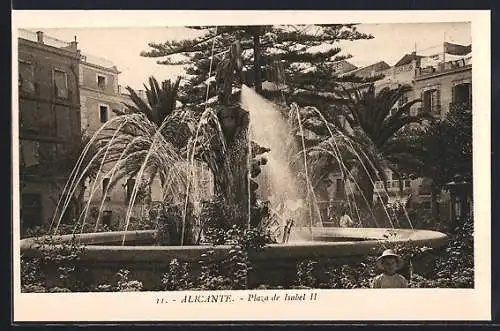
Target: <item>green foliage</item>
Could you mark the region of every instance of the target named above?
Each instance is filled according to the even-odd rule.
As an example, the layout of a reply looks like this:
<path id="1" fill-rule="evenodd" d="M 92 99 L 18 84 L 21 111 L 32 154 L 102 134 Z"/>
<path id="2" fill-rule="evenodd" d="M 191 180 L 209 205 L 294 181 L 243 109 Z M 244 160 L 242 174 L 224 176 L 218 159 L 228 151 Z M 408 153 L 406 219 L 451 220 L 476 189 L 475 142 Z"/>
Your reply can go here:
<path id="1" fill-rule="evenodd" d="M 131 87 L 126 87 L 132 100 L 132 104 L 126 104 L 127 108 L 127 113 L 132 114 L 136 113 L 145 114 L 148 120 L 160 128 L 163 135 L 168 141 L 172 143 L 175 148 L 180 149 L 186 146 L 190 135 L 190 130 L 188 124 L 177 117 L 175 112 L 181 78 L 179 76 L 174 83 L 169 79 L 159 83 L 152 75 L 149 79 L 149 86 L 144 85 L 147 99 L 143 100 Z"/>
<path id="2" fill-rule="evenodd" d="M 35 242 L 38 251 L 38 255 L 21 256 L 21 286 L 22 292 L 54 292 L 83 291 L 88 285 L 82 280 L 86 270 L 79 267 L 78 262 L 84 252 L 85 247 L 76 241 L 75 237 L 69 242 L 63 242 L 51 236 L 44 236 L 36 238 Z"/>
<path id="3" fill-rule="evenodd" d="M 207 253 L 202 254 L 202 259 L 198 262 L 201 268 L 201 272 L 198 278 L 198 288 L 201 290 L 230 290 L 232 287 L 232 282 L 233 278 L 224 273 L 224 271 L 221 266 L 223 265 L 215 258 L 215 250 L 208 250 Z"/>
<path id="4" fill-rule="evenodd" d="M 453 107 L 447 114 L 445 118 L 432 124 L 426 134 L 421 139 L 422 145 L 426 147 L 422 156 L 424 160 L 424 166 L 419 169 L 416 169 L 416 173 L 432 179 L 435 187 L 441 187 L 453 178 L 457 173 L 468 179 L 472 179 L 472 112 L 469 105 Z"/>
<path id="5" fill-rule="evenodd" d="M 300 26 L 296 25 L 276 26 L 217 26 L 217 30 L 213 27 L 190 27 L 198 33 L 196 38 L 177 41 L 169 41 L 161 43 L 149 43 L 150 50 L 140 53 L 146 57 L 163 58 L 157 63 L 169 65 L 188 64 L 187 73 L 191 77 L 181 89 L 180 98 L 183 103 L 195 109 L 199 109 L 199 104 L 205 101 L 206 95 L 206 82 L 211 65 L 213 74 L 232 43 L 239 40 L 243 54 L 243 61 L 246 85 L 255 85 L 258 94 L 262 92 L 262 82 L 266 80 L 280 84 L 287 83 L 291 87 L 280 90 L 290 98 L 294 97 L 295 83 L 301 86 L 312 85 L 311 89 L 325 87 L 333 81 L 333 62 L 351 57 L 349 55 L 341 56 L 339 48 L 334 46 L 338 41 L 346 40 L 370 39 L 374 36 L 361 33 L 354 24 L 334 24 L 332 25 L 314 25 Z M 314 51 L 310 49 L 321 45 L 327 45 L 327 49 L 323 51 Z M 215 95 L 215 89 L 210 88 L 209 99 Z M 304 70 L 305 63 L 314 69 Z M 181 60 L 175 60 L 179 55 L 183 55 Z M 321 74 L 324 80 L 318 79 Z M 211 60 L 212 51 L 215 56 Z"/>
<path id="6" fill-rule="evenodd" d="M 129 275 L 130 277 L 130 271 L 126 269 L 120 269 L 115 275 L 117 279 L 115 285 L 107 284 L 100 284 L 96 286 L 93 290 L 99 292 L 137 292 L 142 290 L 143 286 L 142 282 L 135 280 L 130 280 Z"/>
<path id="7" fill-rule="evenodd" d="M 315 274 L 315 268 L 317 261 L 307 260 L 300 262 L 297 266 L 297 286 L 300 288 L 313 288 L 317 286 L 318 280 Z"/>
<path id="8" fill-rule="evenodd" d="M 436 287 L 470 288 L 474 287 L 474 244 L 473 239 L 474 227 L 472 218 L 468 218 L 462 221 L 450 236 L 450 241 L 442 255 L 438 256 L 434 270 L 436 276 L 434 278 Z"/>
<path id="9" fill-rule="evenodd" d="M 174 259 L 170 261 L 168 272 L 164 273 L 161 281 L 162 283 L 162 289 L 166 291 L 171 291 L 188 290 L 193 288 L 193 283 L 190 277 L 189 267 L 187 263 L 181 263 L 178 259 Z"/>
<path id="10" fill-rule="evenodd" d="M 120 269 L 118 273 L 117 272 L 118 279 L 116 287 L 116 291 L 121 292 L 132 292 L 141 291 L 143 287 L 143 286 L 142 282 L 135 280 L 130 280 L 129 277 L 130 271 L 125 269 Z"/>
<path id="11" fill-rule="evenodd" d="M 393 89 L 384 88 L 376 93 L 375 85 L 371 83 L 356 87 L 348 88 L 339 83 L 334 91 L 335 98 L 331 103 L 331 107 L 314 111 L 312 107 L 307 107 L 300 110 L 304 127 L 321 137 L 317 143 L 308 150 L 310 154 L 315 153 L 333 159 L 338 163 L 342 160 L 341 170 L 346 173 L 346 180 L 356 180 L 360 206 L 372 205 L 373 189 L 372 181 L 379 179 L 385 181 L 385 170 L 389 168 L 399 173 L 403 165 L 407 168 L 409 164 L 420 164 L 418 159 L 409 154 L 409 150 L 418 149 L 419 145 L 411 139 L 405 139 L 399 132 L 410 126 L 419 124 L 430 117 L 426 112 L 414 115 L 410 112 L 410 108 L 421 100 L 412 100 L 399 107 L 395 112 L 393 108 L 412 87 L 403 85 Z"/>
<path id="12" fill-rule="evenodd" d="M 260 229 L 241 229 L 237 225 L 233 225 L 222 237 L 217 237 L 215 242 L 231 246 L 227 256 L 223 259 L 217 258 L 214 250 L 210 250 L 204 255 L 199 263 L 201 267 L 201 273 L 198 280 L 199 286 L 202 289 L 212 290 L 216 289 L 220 290 L 225 289 L 244 289 L 248 288 L 248 277 L 253 267 L 249 257 L 252 252 L 256 252 L 264 249 L 266 245 L 273 242 L 269 233 Z"/>
<path id="13" fill-rule="evenodd" d="M 202 223 L 201 225 L 202 229 L 198 241 L 207 242 L 216 245 L 222 244 L 226 241 L 225 234 L 231 228 L 231 224 L 233 221 L 230 217 L 233 212 L 229 206 L 224 203 L 222 196 L 216 196 L 209 200 L 202 201 L 202 205 L 200 215 L 199 217 Z M 204 238 L 200 238 L 202 234 Z"/>
<path id="14" fill-rule="evenodd" d="M 194 242 L 193 224 L 195 223 L 195 217 L 193 211 L 193 207 L 189 201 L 186 207 L 185 203 L 172 203 L 167 201 L 155 203 L 150 210 L 149 217 L 152 223 L 156 225 L 157 235 L 157 242 L 161 245 L 189 245 L 193 244 Z"/>
<path id="15" fill-rule="evenodd" d="M 346 264 L 339 266 L 332 265 L 326 270 L 329 277 L 326 287 L 330 288 L 341 289 L 370 288 L 371 284 L 371 280 L 377 275 L 373 269 L 374 257 L 367 257 L 364 261 L 351 264 Z"/>
<path id="16" fill-rule="evenodd" d="M 268 204 L 268 202 L 256 201 L 252 208 L 251 228 L 247 230 L 248 224 L 248 219 L 232 206 L 226 204 L 221 196 L 216 196 L 210 200 L 202 201 L 202 207 L 199 218 L 201 221 L 201 231 L 197 242 L 206 243 L 210 243 L 216 245 L 235 242 L 236 238 L 242 238 L 248 242 L 245 245 L 259 245 L 272 242 L 272 235 L 269 229 L 269 224 L 272 220 Z"/>

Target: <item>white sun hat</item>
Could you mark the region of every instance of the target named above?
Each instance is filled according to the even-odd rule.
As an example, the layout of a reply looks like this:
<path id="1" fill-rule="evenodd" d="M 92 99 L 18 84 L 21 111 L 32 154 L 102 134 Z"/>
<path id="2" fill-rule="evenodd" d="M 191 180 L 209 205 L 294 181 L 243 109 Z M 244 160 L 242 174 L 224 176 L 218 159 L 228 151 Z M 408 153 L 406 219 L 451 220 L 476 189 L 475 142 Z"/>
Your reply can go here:
<path id="1" fill-rule="evenodd" d="M 384 250 L 381 256 L 377 258 L 376 263 L 376 267 L 380 269 L 383 269 L 382 265 L 382 261 L 387 257 L 395 257 L 397 262 L 397 269 L 401 269 L 403 265 L 403 261 L 401 257 L 401 256 L 394 252 L 395 251 L 391 249 L 388 249 Z"/>

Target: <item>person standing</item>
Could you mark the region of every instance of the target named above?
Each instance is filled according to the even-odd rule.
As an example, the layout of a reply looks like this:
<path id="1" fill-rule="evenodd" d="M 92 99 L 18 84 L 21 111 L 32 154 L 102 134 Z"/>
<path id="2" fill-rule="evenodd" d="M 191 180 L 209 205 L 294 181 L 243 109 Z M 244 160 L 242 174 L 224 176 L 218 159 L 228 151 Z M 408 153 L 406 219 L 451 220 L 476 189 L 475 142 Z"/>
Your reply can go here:
<path id="1" fill-rule="evenodd" d="M 372 283 L 372 288 L 408 288 L 408 283 L 407 278 L 396 272 L 402 268 L 403 264 L 402 258 L 391 249 L 386 249 L 382 254 L 376 261 L 376 267 L 383 272 L 375 277 Z"/>

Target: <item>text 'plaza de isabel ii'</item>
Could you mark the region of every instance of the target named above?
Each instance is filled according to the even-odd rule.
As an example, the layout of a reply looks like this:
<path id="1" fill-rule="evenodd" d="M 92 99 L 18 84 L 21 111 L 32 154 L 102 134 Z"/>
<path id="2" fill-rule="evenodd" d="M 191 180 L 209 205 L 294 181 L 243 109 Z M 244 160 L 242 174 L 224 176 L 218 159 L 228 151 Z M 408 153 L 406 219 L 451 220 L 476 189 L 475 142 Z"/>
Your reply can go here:
<path id="1" fill-rule="evenodd" d="M 57 164 L 63 160 L 68 151 L 79 145 L 84 135 L 92 135 L 104 123 L 116 116 L 115 112 L 123 110 L 126 103 L 130 103 L 130 98 L 119 83 L 119 69 L 110 61 L 81 51 L 76 40 L 67 42 L 52 38 L 39 31 L 19 30 L 18 45 L 19 91 L 19 140 L 21 191 L 21 216 L 23 228 L 45 225 L 50 222 L 67 178 L 57 171 Z M 375 84 L 376 88 L 394 87 L 400 84 L 410 84 L 412 88 L 399 104 L 420 97 L 423 102 L 413 106 L 412 112 L 427 111 L 442 119 L 450 109 L 458 106 L 472 108 L 472 66 L 471 47 L 444 43 L 442 52 L 431 56 L 421 56 L 414 52 L 404 55 L 393 67 L 382 61 L 360 69 L 345 60 L 339 61 L 336 75 L 355 75 L 363 77 L 383 76 Z M 390 197 L 395 199 L 404 198 L 411 194 L 426 202 L 429 198 L 424 179 L 402 179 L 402 189 L 399 180 L 389 170 L 387 186 Z M 117 209 L 126 207 L 135 180 L 131 178 L 116 187 L 110 194 L 110 202 Z M 344 198 L 347 190 L 342 178 L 331 178 L 333 183 L 328 190 L 328 200 L 338 200 Z M 89 199 L 89 188 L 82 185 L 81 192 L 75 192 L 75 198 Z M 152 185 L 151 193 L 153 201 L 159 199 L 161 195 L 156 185 Z M 379 181 L 375 186 L 374 199 L 384 187 Z M 100 201 L 103 195 L 93 194 L 93 198 Z"/>

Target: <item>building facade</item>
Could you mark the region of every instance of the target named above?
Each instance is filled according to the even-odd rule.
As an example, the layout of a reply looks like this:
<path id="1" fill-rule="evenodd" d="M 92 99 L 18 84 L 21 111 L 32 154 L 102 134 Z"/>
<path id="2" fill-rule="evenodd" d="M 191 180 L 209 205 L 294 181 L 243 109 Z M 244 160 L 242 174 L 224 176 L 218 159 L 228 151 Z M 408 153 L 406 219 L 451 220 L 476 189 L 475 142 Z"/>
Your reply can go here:
<path id="1" fill-rule="evenodd" d="M 427 111 L 436 117 L 442 119 L 454 106 L 463 105 L 470 108 L 472 104 L 472 57 L 464 57 L 464 58 L 437 64 L 436 66 L 424 68 L 418 68 L 414 85 L 414 98 L 421 98 L 422 102 L 418 111 Z"/>
<path id="2" fill-rule="evenodd" d="M 38 226 L 50 224 L 65 183 L 65 178 L 55 171 L 55 165 L 81 138 L 79 86 L 79 62 L 80 56 L 76 42 L 68 43 L 46 36 L 41 31 L 35 32 L 20 29 L 18 41 L 18 75 L 20 178 L 20 190 L 21 228 L 24 230 Z"/>
<path id="3" fill-rule="evenodd" d="M 118 78 L 120 73 L 116 66 L 109 60 L 98 57 L 88 54 L 82 54 L 80 64 L 80 85 L 81 119 L 83 131 L 91 136 L 105 123 L 117 116 L 114 111 L 123 111 L 124 107 L 123 102 L 130 100 L 120 92 Z"/>
<path id="4" fill-rule="evenodd" d="M 395 107 L 395 109 L 407 102 L 418 98 L 422 101 L 412 106 L 410 113 L 414 116 L 421 112 L 427 112 L 439 119 L 443 119 L 454 106 L 461 106 L 472 107 L 472 56 L 465 56 L 461 58 L 454 57 L 448 62 L 442 57 L 432 65 L 425 62 L 426 58 L 413 53 L 406 55 L 393 67 L 388 70 L 385 79 L 376 83 L 379 89 L 383 87 L 395 87 L 400 84 L 407 84 L 412 86 L 412 90 L 406 93 Z M 409 179 L 404 177 L 402 186 L 399 178 L 394 178 L 395 174 L 388 170 L 386 175 L 388 179 L 386 184 L 389 199 L 404 199 L 410 195 L 416 200 L 430 206 L 430 193 L 428 187 L 429 182 L 422 178 Z M 386 192 L 382 182 L 378 181 L 375 185 L 374 200 Z"/>
<path id="5" fill-rule="evenodd" d="M 384 70 L 385 71 L 391 67 L 384 61 L 379 61 L 379 62 L 366 66 L 359 68 L 354 68 L 349 71 L 345 72 L 342 73 L 342 76 L 348 76 L 353 75 L 358 77 L 367 78 L 377 77 L 378 76 L 384 74 Z"/>
<path id="6" fill-rule="evenodd" d="M 133 104 L 127 89 L 119 84 L 120 71 L 112 61 L 83 52 L 80 63 L 80 89 L 81 115 L 82 128 L 86 135 L 92 136 L 104 125 L 126 110 L 126 104 Z M 95 184 L 87 181 L 84 197 L 85 201 L 91 201 L 92 208 L 100 210 L 103 200 L 107 200 L 104 206 L 112 211 L 114 220 L 124 219 L 136 181 L 134 177 L 121 180 L 111 189 L 106 189 L 112 178 L 106 175 L 112 168 L 114 164 L 108 164 L 102 169 L 103 172 Z M 146 200 L 158 201 L 162 199 L 162 191 L 159 179 L 155 179 L 148 189 Z M 142 213 L 141 206 L 135 206 L 132 215 L 138 216 Z M 136 93 L 145 101 L 147 101 L 144 91 L 140 90 Z"/>
<path id="7" fill-rule="evenodd" d="M 414 104 L 410 110 L 412 116 L 424 111 L 428 112 L 438 119 L 443 119 L 449 111 L 455 107 L 472 107 L 472 58 L 470 54 L 466 56 L 453 56 L 447 55 L 450 60 L 446 61 L 446 56 L 440 56 L 438 61 L 431 61 L 426 57 L 418 55 L 414 52 L 405 55 L 393 66 L 380 71 L 385 76 L 374 83 L 376 91 L 386 88 L 396 88 L 401 85 L 408 85 L 412 87 L 397 103 L 394 107 L 394 111 L 407 102 L 416 99 L 422 99 L 421 103 Z M 374 201 L 379 200 L 390 202 L 398 200 L 405 201 L 409 198 L 431 208 L 430 202 L 431 198 L 429 187 L 430 181 L 424 178 L 400 178 L 388 168 L 385 174 L 387 180 L 385 184 L 379 180 L 374 182 Z M 332 184 L 329 189 L 331 200 L 342 200 L 356 191 L 356 185 L 348 180 L 344 182 L 340 174 L 333 174 L 331 180 Z M 441 200 L 446 200 L 447 195 L 443 192 Z M 362 69 L 362 68 L 344 74 L 349 75 Z"/>
<path id="8" fill-rule="evenodd" d="M 331 64 L 331 66 L 333 73 L 340 76 L 341 75 L 354 70 L 358 68 L 357 67 L 351 63 L 345 60 L 341 60 L 335 62 Z"/>

